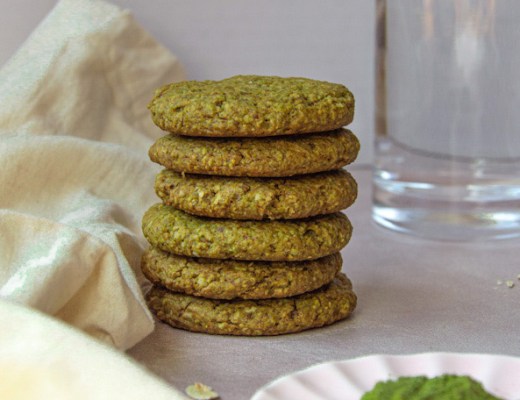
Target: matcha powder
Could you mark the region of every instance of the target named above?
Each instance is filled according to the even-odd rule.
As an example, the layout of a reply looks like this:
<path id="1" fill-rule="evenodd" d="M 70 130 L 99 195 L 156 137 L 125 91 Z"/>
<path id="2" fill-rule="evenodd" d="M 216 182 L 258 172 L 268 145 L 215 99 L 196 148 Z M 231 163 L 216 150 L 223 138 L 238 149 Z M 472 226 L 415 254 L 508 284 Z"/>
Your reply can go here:
<path id="1" fill-rule="evenodd" d="M 371 391 L 364 394 L 361 400 L 468 400 L 500 400 L 500 399 L 486 392 L 481 384 L 468 376 L 447 375 L 444 375 L 433 378 L 428 378 L 423 376 L 413 377 L 402 377 L 394 381 L 378 382 Z"/>

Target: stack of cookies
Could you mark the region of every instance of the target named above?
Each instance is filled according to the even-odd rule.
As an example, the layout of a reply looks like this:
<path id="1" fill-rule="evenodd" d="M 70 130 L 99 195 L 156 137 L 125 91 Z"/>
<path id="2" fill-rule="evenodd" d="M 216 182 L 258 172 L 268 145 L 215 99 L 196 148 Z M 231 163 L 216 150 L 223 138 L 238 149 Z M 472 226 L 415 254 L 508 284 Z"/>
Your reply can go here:
<path id="1" fill-rule="evenodd" d="M 355 159 L 359 150 L 359 142 L 353 133 L 342 127 L 353 121 L 354 97 L 344 86 L 310 79 L 251 76 L 237 76 L 220 81 L 192 81 L 170 84 L 158 90 L 149 106 L 155 124 L 170 134 L 157 140 L 150 149 L 150 159 L 166 168 L 156 178 L 155 189 L 162 202 L 151 207 L 143 217 L 143 232 L 151 246 L 142 259 L 142 272 L 155 285 L 147 295 L 148 304 L 159 319 L 175 327 L 199 332 L 236 335 L 274 335 L 300 331 L 333 323 L 347 317 L 355 308 L 356 298 L 349 280 L 341 271 L 342 261 L 339 251 L 349 242 L 352 230 L 349 220 L 339 211 L 353 204 L 357 194 L 357 186 L 352 176 L 341 168 Z"/>

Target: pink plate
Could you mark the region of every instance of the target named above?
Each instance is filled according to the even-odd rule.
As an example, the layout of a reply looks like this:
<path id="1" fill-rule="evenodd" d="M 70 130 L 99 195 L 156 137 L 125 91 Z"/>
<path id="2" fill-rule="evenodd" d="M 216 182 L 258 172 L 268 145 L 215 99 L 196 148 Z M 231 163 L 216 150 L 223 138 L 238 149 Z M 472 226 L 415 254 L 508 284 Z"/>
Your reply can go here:
<path id="1" fill-rule="evenodd" d="M 520 358 L 500 355 L 477 354 L 439 353 L 425 353 L 412 355 L 373 355 L 347 360 L 330 362 L 313 366 L 304 370 L 279 378 L 262 388 L 250 400 L 359 400 L 363 393 L 371 389 L 376 382 L 404 376 L 424 375 L 431 377 L 447 373 L 462 375 L 468 375 L 481 382 L 489 393 L 508 400 L 520 399 Z"/>

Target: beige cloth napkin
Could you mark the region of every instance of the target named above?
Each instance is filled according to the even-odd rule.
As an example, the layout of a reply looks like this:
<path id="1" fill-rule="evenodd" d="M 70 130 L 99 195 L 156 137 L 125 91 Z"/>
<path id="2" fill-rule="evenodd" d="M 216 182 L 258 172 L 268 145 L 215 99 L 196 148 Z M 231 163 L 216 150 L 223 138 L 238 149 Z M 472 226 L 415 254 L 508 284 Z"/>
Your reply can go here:
<path id="1" fill-rule="evenodd" d="M 155 400 L 182 400 L 186 398 L 177 391 L 155 377 L 124 355 L 117 353 L 110 347 L 93 340 L 81 332 L 66 325 L 55 319 L 25 307 L 12 303 L 0 301 L 0 373 L 0 399 L 16 400 L 139 400 L 151 398 Z"/>
<path id="2" fill-rule="evenodd" d="M 184 73 L 176 57 L 159 44 L 136 23 L 129 12 L 100 0 L 61 0 L 0 72 L 0 310 L 1 330 L 0 355 L 7 351 L 15 358 L 24 359 L 33 349 L 34 332 L 41 333 L 40 346 L 48 339 L 47 350 L 59 360 L 67 356 L 78 357 L 77 362 L 82 363 L 88 352 L 81 350 L 80 342 L 92 349 L 95 344 L 56 323 L 45 323 L 39 312 L 46 313 L 122 350 L 130 348 L 153 330 L 153 320 L 143 299 L 141 287 L 144 282 L 138 268 L 140 255 L 146 244 L 140 230 L 140 221 L 145 209 L 157 200 L 153 191 L 153 180 L 158 168 L 148 160 L 147 151 L 154 139 L 163 133 L 151 123 L 146 105 L 156 88 L 165 83 L 184 79 Z M 16 311 L 15 303 L 25 307 Z M 52 347 L 63 340 L 64 346 Z"/>

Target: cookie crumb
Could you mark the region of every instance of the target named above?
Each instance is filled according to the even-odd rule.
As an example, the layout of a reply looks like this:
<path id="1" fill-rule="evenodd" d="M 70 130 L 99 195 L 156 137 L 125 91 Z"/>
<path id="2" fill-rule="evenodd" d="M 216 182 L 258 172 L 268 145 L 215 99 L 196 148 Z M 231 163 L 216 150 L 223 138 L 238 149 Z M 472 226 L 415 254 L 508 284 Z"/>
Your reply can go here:
<path id="1" fill-rule="evenodd" d="M 192 398 L 196 400 L 213 400 L 219 398 L 219 394 L 215 392 L 212 388 L 200 382 L 197 382 L 192 385 L 188 386 L 185 390 L 186 394 Z"/>
<path id="2" fill-rule="evenodd" d="M 506 282 L 506 286 L 509 288 L 513 288 L 515 285 L 513 281 L 511 280 L 507 280 Z"/>

